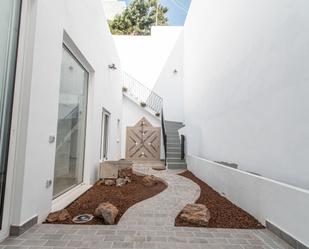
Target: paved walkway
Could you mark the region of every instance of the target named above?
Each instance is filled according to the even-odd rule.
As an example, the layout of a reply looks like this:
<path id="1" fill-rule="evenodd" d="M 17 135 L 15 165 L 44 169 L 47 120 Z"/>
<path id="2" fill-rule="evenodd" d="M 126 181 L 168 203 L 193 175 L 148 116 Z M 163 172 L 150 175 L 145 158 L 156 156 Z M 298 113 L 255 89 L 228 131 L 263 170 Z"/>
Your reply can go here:
<path id="1" fill-rule="evenodd" d="M 121 219 L 118 225 L 112 226 L 94 225 L 96 226 L 82 225 L 50 225 L 46 224 L 36 225 L 21 236 L 16 238 L 10 238 L 0 244 L 0 248 L 11 249 L 54 249 L 93 248 L 97 249 L 102 248 L 134 248 L 179 249 L 264 249 L 287 249 L 292 248 L 282 241 L 267 230 L 247 230 L 225 229 L 191 228 L 174 227 L 174 219 L 183 207 L 188 203 L 192 203 L 198 198 L 200 191 L 199 186 L 187 179 L 177 175 L 178 171 L 154 171 L 148 166 L 136 164 L 133 169 L 138 173 L 145 174 L 152 174 L 161 178 L 168 183 L 168 188 L 157 196 L 136 204 L 129 209 Z"/>
<path id="2" fill-rule="evenodd" d="M 174 226 L 175 218 L 186 204 L 195 202 L 198 198 L 200 194 L 200 189 L 197 184 L 186 178 L 177 175 L 178 171 L 158 171 L 152 170 L 149 166 L 134 164 L 134 172 L 138 174 L 139 173 L 145 175 L 154 175 L 165 181 L 168 186 L 166 190 L 152 198 L 136 204 L 127 211 L 120 220 L 119 226 L 131 225 L 164 226 Z"/>

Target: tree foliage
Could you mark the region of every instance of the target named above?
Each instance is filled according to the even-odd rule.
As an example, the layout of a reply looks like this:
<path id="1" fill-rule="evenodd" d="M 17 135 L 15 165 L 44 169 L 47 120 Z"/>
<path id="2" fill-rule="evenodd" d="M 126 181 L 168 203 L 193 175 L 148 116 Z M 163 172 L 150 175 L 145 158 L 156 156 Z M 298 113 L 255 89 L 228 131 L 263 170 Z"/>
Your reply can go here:
<path id="1" fill-rule="evenodd" d="M 124 11 L 121 15 L 116 15 L 114 19 L 109 22 L 110 29 L 112 34 L 119 35 L 150 35 L 151 31 L 151 26 L 157 25 L 161 26 L 168 25 L 168 19 L 166 15 L 168 11 L 168 8 L 158 3 L 159 0 L 133 0 L 130 4 Z M 156 13 L 158 9 L 158 14 Z"/>

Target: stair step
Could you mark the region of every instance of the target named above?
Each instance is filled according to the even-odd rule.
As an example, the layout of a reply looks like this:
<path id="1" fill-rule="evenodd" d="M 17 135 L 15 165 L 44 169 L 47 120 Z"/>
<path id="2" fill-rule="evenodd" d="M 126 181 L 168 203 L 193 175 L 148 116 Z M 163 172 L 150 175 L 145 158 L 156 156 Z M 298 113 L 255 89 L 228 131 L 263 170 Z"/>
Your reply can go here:
<path id="1" fill-rule="evenodd" d="M 178 148 L 167 148 L 167 153 L 181 153 L 181 148 L 180 147 Z"/>
<path id="2" fill-rule="evenodd" d="M 173 139 L 167 138 L 167 143 L 179 143 L 180 145 L 180 139 L 179 138 L 175 139 Z"/>
<path id="3" fill-rule="evenodd" d="M 176 135 L 172 135 L 168 134 L 167 135 L 166 134 L 167 138 L 174 139 L 179 139 L 179 137 L 178 132 Z"/>
<path id="4" fill-rule="evenodd" d="M 167 141 L 167 146 L 177 146 L 181 145 L 180 141 Z"/>
<path id="5" fill-rule="evenodd" d="M 178 133 L 174 135 L 168 134 L 166 134 L 166 137 L 169 138 L 175 139 L 179 139 L 179 134 Z"/>
<path id="6" fill-rule="evenodd" d="M 168 146 L 167 148 L 167 152 L 177 152 L 181 153 L 181 147 L 179 146 L 177 147 L 173 146 L 175 147 Z"/>
<path id="7" fill-rule="evenodd" d="M 172 121 L 165 121 L 165 124 L 174 124 L 183 125 L 183 123 L 182 122 Z"/>
<path id="8" fill-rule="evenodd" d="M 169 142 L 168 140 L 167 145 L 167 146 L 171 146 L 172 147 L 176 146 L 177 147 L 181 145 L 180 142 Z"/>
<path id="9" fill-rule="evenodd" d="M 180 154 L 176 156 L 175 155 L 171 156 L 169 156 L 167 154 L 167 159 L 166 160 L 170 162 L 176 161 L 175 162 L 180 160 L 184 161 L 181 159 L 181 154 Z"/>
<path id="10" fill-rule="evenodd" d="M 181 152 L 179 151 L 180 152 L 176 151 L 178 152 L 167 152 L 167 158 L 180 158 L 181 156 Z"/>
<path id="11" fill-rule="evenodd" d="M 178 124 L 174 123 L 176 124 L 172 123 L 166 123 L 165 121 L 165 126 L 168 127 L 183 127 L 183 124 Z"/>
<path id="12" fill-rule="evenodd" d="M 180 158 L 167 158 L 167 162 L 170 163 L 185 163 L 185 160 L 184 160 Z"/>
<path id="13" fill-rule="evenodd" d="M 174 151 L 176 150 L 170 151 L 172 150 L 167 150 L 166 153 L 172 156 L 177 156 L 181 154 L 181 150 L 178 150 Z"/>
<path id="14" fill-rule="evenodd" d="M 169 135 L 170 135 L 170 134 L 179 136 L 179 134 L 178 129 L 169 129 L 171 130 L 167 129 L 166 130 L 166 134 Z"/>
<path id="15" fill-rule="evenodd" d="M 168 130 L 170 129 L 171 130 L 177 130 L 183 127 L 184 126 L 180 126 L 176 125 L 178 126 L 174 125 L 176 126 L 172 125 L 168 125 L 164 127 Z"/>
<path id="16" fill-rule="evenodd" d="M 172 135 L 167 135 L 167 138 L 171 140 L 180 140 L 179 135 L 171 136 Z"/>
<path id="17" fill-rule="evenodd" d="M 187 169 L 187 164 L 185 163 L 167 163 L 167 168 L 170 169 Z"/>
<path id="18" fill-rule="evenodd" d="M 182 127 L 185 125 L 181 124 L 166 124 L 165 122 L 165 126 L 168 127 Z"/>
<path id="19" fill-rule="evenodd" d="M 170 148 L 177 148 L 181 149 L 181 144 L 180 143 L 176 144 L 171 144 L 167 143 L 167 149 Z"/>

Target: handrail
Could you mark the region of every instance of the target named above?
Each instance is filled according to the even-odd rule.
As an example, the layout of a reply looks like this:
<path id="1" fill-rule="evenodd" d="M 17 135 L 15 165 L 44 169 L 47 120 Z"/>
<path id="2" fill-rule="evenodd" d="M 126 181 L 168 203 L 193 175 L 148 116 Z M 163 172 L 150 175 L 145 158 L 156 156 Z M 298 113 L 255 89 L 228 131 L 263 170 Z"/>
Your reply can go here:
<path id="1" fill-rule="evenodd" d="M 152 110 L 156 115 L 160 115 L 161 110 L 163 106 L 163 99 L 156 93 L 150 89 L 145 86 L 137 80 L 124 71 L 122 75 L 123 79 L 123 92 L 135 100 L 144 107 L 146 107 Z"/>
<path id="2" fill-rule="evenodd" d="M 181 135 L 181 160 L 184 160 L 185 158 L 185 136 L 183 135 Z"/>
<path id="3" fill-rule="evenodd" d="M 161 126 L 162 130 L 163 142 L 164 147 L 165 159 L 165 166 L 167 163 L 167 138 L 165 124 L 163 109 L 162 107 L 161 114 Z"/>

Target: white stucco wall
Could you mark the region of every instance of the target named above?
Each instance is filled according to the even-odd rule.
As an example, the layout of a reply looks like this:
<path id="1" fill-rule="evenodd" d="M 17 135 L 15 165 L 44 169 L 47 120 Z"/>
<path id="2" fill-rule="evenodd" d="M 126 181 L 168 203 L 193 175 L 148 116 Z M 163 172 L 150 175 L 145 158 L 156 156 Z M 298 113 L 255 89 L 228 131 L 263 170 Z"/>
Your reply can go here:
<path id="1" fill-rule="evenodd" d="M 280 229 L 298 240 L 305 245 L 309 245 L 309 232 L 308 228 L 309 218 L 308 210 L 309 202 L 309 191 L 266 178 L 257 176 L 246 172 L 234 169 L 197 157 L 188 155 L 187 159 L 189 170 L 197 176 L 230 200 L 235 204 L 248 212 L 265 225 L 265 220 L 270 222 Z"/>
<path id="2" fill-rule="evenodd" d="M 121 61 L 122 69 L 146 86 L 151 89 L 153 88 L 171 52 L 174 47 L 177 40 L 182 31 L 182 27 L 165 27 L 152 27 L 151 36 L 123 36 L 115 35 L 113 36 Z"/>
<path id="3" fill-rule="evenodd" d="M 300 187 L 309 189 L 309 157 L 309 115 L 308 87 L 309 75 L 308 67 L 309 61 L 309 17 L 307 13 L 309 2 L 305 0 L 287 0 L 283 1 L 273 0 L 261 0 L 247 1 L 243 0 L 203 1 L 193 0 L 185 27 L 185 78 L 184 82 L 185 104 L 185 122 L 190 132 L 187 137 L 190 154 L 213 160 L 237 163 L 241 169 L 260 174 L 264 176 Z"/>
<path id="4" fill-rule="evenodd" d="M 165 119 L 173 121 L 183 121 L 183 110 L 182 106 L 183 100 L 182 86 L 183 72 L 183 27 L 174 27 L 170 26 L 164 27 L 152 27 L 151 36 L 113 36 L 118 50 L 122 65 L 123 70 L 147 87 L 153 90 L 164 99 Z M 176 74 L 173 73 L 175 69 L 179 72 Z"/>
<path id="5" fill-rule="evenodd" d="M 106 18 L 109 20 L 113 20 L 116 15 L 120 15 L 125 9 L 126 7 L 126 3 L 125 1 L 115 0 L 101 0 L 103 7 L 103 9 L 105 13 Z"/>
<path id="6" fill-rule="evenodd" d="M 116 71 L 108 69 L 108 64 L 114 63 L 120 68 L 120 62 L 110 33 L 105 18 L 100 0 L 87 1 L 79 0 L 60 0 L 50 1 L 46 0 L 34 1 L 23 1 L 27 8 L 24 13 L 22 23 L 27 25 L 22 30 L 22 36 L 21 46 L 24 46 L 24 51 L 31 51 L 31 54 L 26 54 L 18 58 L 20 66 L 17 77 L 24 86 L 29 95 L 22 93 L 20 97 L 20 103 L 26 104 L 16 108 L 14 115 L 19 119 L 16 126 L 25 127 L 26 137 L 21 136 L 16 138 L 17 147 L 15 156 L 18 162 L 15 166 L 15 173 L 14 198 L 11 225 L 21 225 L 38 214 L 40 222 L 46 217 L 51 208 L 52 202 L 52 187 L 46 188 L 46 180 L 53 180 L 56 143 L 49 144 L 49 135 L 57 135 L 58 104 L 63 36 L 65 30 L 72 41 L 72 47 L 76 47 L 74 53 L 85 62 L 90 69 L 86 142 L 84 180 L 85 184 L 91 184 L 95 181 L 97 168 L 99 164 L 100 153 L 101 116 L 103 107 L 111 112 L 109 151 L 110 160 L 120 159 L 121 122 L 119 125 L 117 119 L 121 120 L 121 110 L 122 98 L 120 70 Z M 28 75 L 23 75 L 25 69 Z"/>
<path id="7" fill-rule="evenodd" d="M 186 134 L 188 145 L 188 168 L 220 192 L 225 192 L 228 198 L 263 221 L 268 219 L 276 225 L 297 239 L 308 245 L 309 234 L 307 229 L 308 217 L 309 159 L 309 115 L 308 87 L 309 75 L 307 68 L 309 64 L 309 18 L 308 14 L 309 2 L 305 0 L 255 0 L 251 1 L 241 0 L 203 1 L 193 0 L 184 29 L 184 68 L 184 112 L 186 128 L 182 131 Z M 242 171 L 233 171 L 232 169 L 205 162 L 205 159 L 236 163 Z M 249 171 L 262 175 L 265 179 L 249 175 L 243 171 Z"/>
<path id="8" fill-rule="evenodd" d="M 184 121 L 183 112 L 184 108 L 183 101 L 184 103 L 183 94 L 183 83 L 184 71 L 183 67 L 184 41 L 183 31 L 181 33 L 176 41 L 174 46 L 169 55 L 159 75 L 153 88 L 153 90 L 157 93 L 163 98 L 164 110 L 164 116 L 165 120 L 171 121 L 182 122 Z"/>
<path id="9" fill-rule="evenodd" d="M 126 128 L 135 126 L 144 116 L 154 127 L 161 127 L 161 123 L 160 119 L 156 117 L 145 109 L 140 107 L 140 105 L 126 96 L 123 97 L 122 114 L 122 133 L 121 156 L 122 158 L 126 158 Z M 163 160 L 164 156 L 164 151 L 162 137 L 161 139 L 161 157 Z"/>

